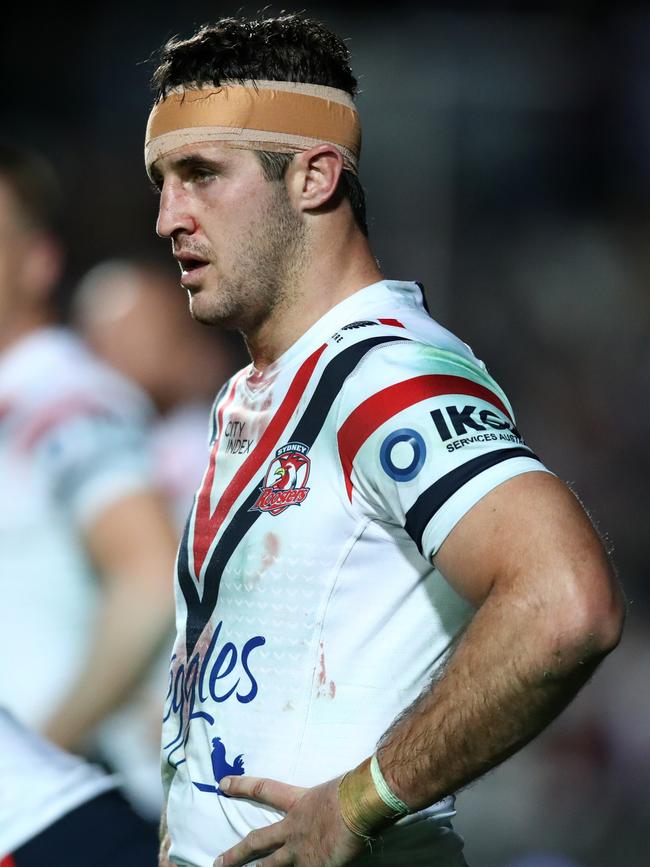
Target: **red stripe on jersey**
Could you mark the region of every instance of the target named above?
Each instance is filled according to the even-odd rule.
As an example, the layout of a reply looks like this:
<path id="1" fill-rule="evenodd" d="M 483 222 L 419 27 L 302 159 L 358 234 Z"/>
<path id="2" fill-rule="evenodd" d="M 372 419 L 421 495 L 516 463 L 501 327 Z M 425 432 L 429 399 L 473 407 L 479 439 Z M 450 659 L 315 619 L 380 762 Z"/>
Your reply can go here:
<path id="1" fill-rule="evenodd" d="M 194 561 L 197 562 L 197 557 L 201 557 L 201 565 L 208 549 L 203 550 L 198 540 L 203 537 L 201 533 L 197 533 L 197 528 L 199 521 L 199 508 L 207 502 L 209 524 L 209 514 L 210 494 L 214 478 L 217 454 L 219 449 L 223 428 L 223 416 L 226 408 L 233 401 L 237 385 L 246 371 L 241 371 L 238 375 L 234 377 L 230 388 L 225 398 L 222 402 L 217 412 L 217 435 L 211 453 L 207 472 L 201 487 L 195 522 L 194 543 Z M 200 568 L 195 568 L 196 577 L 199 581 Z M 209 532 L 209 526 L 205 529 Z M 209 540 L 207 546 L 209 547 Z"/>
<path id="2" fill-rule="evenodd" d="M 210 533 L 210 497 L 219 447 L 223 430 L 223 415 L 227 406 L 231 404 L 235 396 L 237 384 L 244 374 L 243 370 L 234 378 L 228 392 L 217 412 L 217 435 L 210 456 L 210 461 L 199 494 L 194 529 L 194 563 L 200 562 L 203 566 L 203 561 L 211 542 L 203 537 Z M 196 581 L 199 580 L 200 567 L 195 568 Z M 203 516 L 207 507 L 207 523 Z"/>
<path id="3" fill-rule="evenodd" d="M 283 400 L 257 445 L 246 459 L 224 491 L 217 504 L 213 513 L 210 513 L 210 496 L 214 479 L 215 465 L 221 430 L 212 451 L 209 468 L 199 493 L 196 511 L 193 546 L 194 560 L 194 572 L 198 580 L 211 543 L 232 506 L 245 487 L 267 459 L 272 448 L 293 414 L 307 386 L 316 365 L 327 344 L 324 344 L 304 361 L 296 374 Z M 218 420 L 221 426 L 222 415 Z"/>
<path id="4" fill-rule="evenodd" d="M 353 461 L 364 442 L 386 421 L 403 410 L 417 403 L 432 397 L 453 394 L 465 395 L 479 398 L 493 405 L 506 415 L 512 421 L 509 411 L 496 395 L 483 386 L 461 377 L 431 374 L 419 376 L 390 386 L 369 397 L 350 414 L 339 430 L 338 435 L 338 446 L 344 473 L 346 488 L 350 502 L 352 498 L 352 487 L 351 476 Z"/>
<path id="5" fill-rule="evenodd" d="M 394 326 L 402 328 L 406 328 L 401 322 L 396 319 L 392 318 L 381 318 L 377 320 L 384 325 Z"/>
<path id="6" fill-rule="evenodd" d="M 15 861 L 11 855 L 7 855 L 0 860 L 0 867 L 16 867 Z"/>

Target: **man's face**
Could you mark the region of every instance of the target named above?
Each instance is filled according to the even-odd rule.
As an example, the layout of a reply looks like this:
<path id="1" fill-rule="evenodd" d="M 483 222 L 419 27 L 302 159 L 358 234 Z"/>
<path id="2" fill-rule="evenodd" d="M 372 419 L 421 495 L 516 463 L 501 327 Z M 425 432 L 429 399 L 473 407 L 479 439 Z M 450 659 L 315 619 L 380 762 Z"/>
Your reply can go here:
<path id="1" fill-rule="evenodd" d="M 266 180 L 257 156 L 251 151 L 212 143 L 201 145 L 189 144 L 155 162 L 152 174 L 161 194 L 157 230 L 160 236 L 171 238 L 173 253 L 182 268 L 181 283 L 189 293 L 191 314 L 200 321 L 248 331 L 259 326 L 290 294 L 293 277 L 304 253 L 305 228 L 300 216 L 291 206 L 284 183 Z"/>

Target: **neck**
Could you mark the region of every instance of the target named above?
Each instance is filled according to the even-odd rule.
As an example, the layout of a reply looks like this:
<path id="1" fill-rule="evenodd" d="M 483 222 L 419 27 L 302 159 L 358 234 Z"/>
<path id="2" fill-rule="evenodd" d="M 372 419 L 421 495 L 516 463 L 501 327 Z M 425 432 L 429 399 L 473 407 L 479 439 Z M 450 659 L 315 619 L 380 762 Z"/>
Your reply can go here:
<path id="1" fill-rule="evenodd" d="M 278 358 L 315 323 L 334 306 L 364 287 L 378 281 L 383 277 L 365 236 L 354 226 L 344 238 L 338 232 L 333 238 L 323 238 L 319 248 L 320 252 L 311 255 L 299 274 L 295 275 L 293 284 L 285 295 L 285 299 L 255 328 L 243 334 L 255 368 L 261 371 Z"/>

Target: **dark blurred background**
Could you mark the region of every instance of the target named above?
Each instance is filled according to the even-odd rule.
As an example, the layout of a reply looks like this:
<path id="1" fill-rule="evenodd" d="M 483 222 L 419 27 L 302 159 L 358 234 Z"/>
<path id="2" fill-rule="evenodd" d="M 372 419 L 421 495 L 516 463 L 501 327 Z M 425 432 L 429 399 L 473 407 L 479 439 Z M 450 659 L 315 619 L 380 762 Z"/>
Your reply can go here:
<path id="1" fill-rule="evenodd" d="M 648 560 L 650 556 L 649 438 L 650 337 L 650 4 L 449 2 L 358 5 L 287 3 L 266 5 L 264 15 L 299 10 L 320 18 L 348 40 L 360 86 L 359 106 L 364 132 L 361 176 L 367 191 L 371 239 L 386 276 L 424 282 L 433 316 L 470 344 L 509 394 L 521 428 L 536 452 L 578 492 L 610 544 L 631 604 L 625 641 L 571 709 L 529 749 L 461 796 L 458 825 L 468 838 L 467 855 L 473 867 L 639 867 L 650 863 L 650 661 Z M 255 14 L 258 4 L 141 2 L 92 5 L 70 15 L 60 6 L 13 5 L 4 11 L 0 28 L 0 135 L 40 149 L 51 159 L 64 180 L 67 203 L 64 230 L 69 255 L 63 295 L 68 296 L 87 269 L 105 258 L 144 256 L 167 263 L 170 250 L 154 233 L 156 205 L 143 169 L 143 135 L 150 102 L 151 55 L 173 34 L 188 35 L 200 24 L 228 14 Z"/>

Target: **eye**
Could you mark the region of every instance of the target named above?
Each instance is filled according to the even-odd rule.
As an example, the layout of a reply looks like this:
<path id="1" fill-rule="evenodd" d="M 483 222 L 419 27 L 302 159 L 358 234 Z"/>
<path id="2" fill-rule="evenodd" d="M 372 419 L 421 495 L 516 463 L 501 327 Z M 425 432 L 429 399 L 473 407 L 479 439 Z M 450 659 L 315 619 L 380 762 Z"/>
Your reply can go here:
<path id="1" fill-rule="evenodd" d="M 216 173 L 213 169 L 203 168 L 196 168 L 192 173 L 192 180 L 197 183 L 202 184 L 207 183 L 211 181 L 216 177 Z"/>

